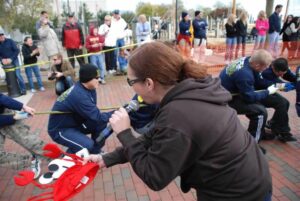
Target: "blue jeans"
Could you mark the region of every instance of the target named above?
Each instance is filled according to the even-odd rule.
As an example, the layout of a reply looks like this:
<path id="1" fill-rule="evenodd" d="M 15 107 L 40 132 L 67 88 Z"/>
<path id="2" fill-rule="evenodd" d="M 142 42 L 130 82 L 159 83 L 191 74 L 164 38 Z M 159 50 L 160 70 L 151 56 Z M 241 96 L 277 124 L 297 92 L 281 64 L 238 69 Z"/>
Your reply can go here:
<path id="1" fill-rule="evenodd" d="M 266 36 L 265 34 L 264 36 L 258 35 L 256 38 L 254 48 L 254 50 L 259 49 L 263 49 L 265 44 Z"/>
<path id="2" fill-rule="evenodd" d="M 55 86 L 56 94 L 59 95 L 61 94 L 68 89 L 73 86 L 74 83 L 71 76 L 65 76 L 67 77 L 62 77 L 56 80 Z"/>
<path id="3" fill-rule="evenodd" d="M 226 40 L 226 47 L 225 60 L 229 60 L 231 61 L 233 57 L 235 47 L 237 39 L 236 41 L 236 37 L 231 37 L 233 38 L 227 37 Z"/>
<path id="4" fill-rule="evenodd" d="M 264 201 L 272 201 L 272 192 L 271 192 L 265 197 Z"/>
<path id="5" fill-rule="evenodd" d="M 246 40 L 246 36 L 237 36 L 237 43 L 235 55 L 236 60 L 238 57 L 238 53 L 241 45 L 242 43 L 242 54 L 243 58 L 245 56 Z"/>
<path id="6" fill-rule="evenodd" d="M 95 54 L 97 55 L 93 55 L 89 56 L 90 62 L 91 63 L 93 64 L 99 69 L 100 73 L 100 78 L 103 79 L 104 79 L 105 74 L 104 67 L 102 59 L 102 54 Z"/>
<path id="7" fill-rule="evenodd" d="M 125 42 L 124 38 L 120 39 L 117 39 L 116 43 L 116 47 L 119 48 L 125 46 Z M 119 53 L 119 49 L 116 49 L 114 52 L 115 61 L 117 62 L 117 60 Z"/>
<path id="8" fill-rule="evenodd" d="M 68 147 L 67 152 L 68 153 L 75 153 L 79 151 L 84 148 L 88 149 L 89 153 L 92 154 L 99 154 L 101 150 L 101 147 L 105 145 L 104 144 L 100 144 L 95 141 L 99 135 L 100 133 L 99 126 L 96 125 L 95 130 L 91 129 L 87 129 L 85 125 L 81 125 L 80 127 L 74 128 L 63 128 L 55 132 L 51 133 L 49 133 L 52 139 L 59 144 Z M 91 138 L 87 136 L 87 134 L 91 134 Z"/>
<path id="9" fill-rule="evenodd" d="M 12 63 L 17 69 L 15 70 L 17 79 L 21 93 L 24 92 L 26 92 L 26 88 L 24 80 L 21 74 L 21 69 L 17 67 L 19 67 L 19 63 L 18 59 L 15 59 Z"/>
<path id="10" fill-rule="evenodd" d="M 278 45 L 279 37 L 279 33 L 275 31 L 273 33 L 269 33 L 269 51 L 274 58 L 277 58 L 279 53 L 279 43 Z"/>
<path id="11" fill-rule="evenodd" d="M 39 88 L 43 87 L 43 84 L 41 79 L 39 67 L 37 65 L 33 65 L 35 66 L 27 67 L 26 66 L 25 71 L 29 84 L 31 89 L 34 89 L 34 85 L 32 76 L 32 72 L 33 72 L 37 80 L 37 83 Z"/>

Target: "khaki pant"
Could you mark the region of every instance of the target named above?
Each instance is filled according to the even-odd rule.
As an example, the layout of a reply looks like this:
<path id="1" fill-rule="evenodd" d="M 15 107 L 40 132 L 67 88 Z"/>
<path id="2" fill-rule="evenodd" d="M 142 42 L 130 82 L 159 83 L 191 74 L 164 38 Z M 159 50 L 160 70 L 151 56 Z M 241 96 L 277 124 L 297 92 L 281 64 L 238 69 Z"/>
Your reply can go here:
<path id="1" fill-rule="evenodd" d="M 31 160 L 30 159 L 33 155 L 38 156 L 42 156 L 42 148 L 44 147 L 45 143 L 39 138 L 38 138 L 37 134 L 33 134 L 28 131 L 30 131 L 28 126 L 19 121 L 20 122 L 17 122 L 13 125 L 0 128 L 0 166 L 3 167 L 9 167 L 15 169 L 24 169 L 24 168 L 29 166 Z M 30 154 L 25 154 L 13 153 L 4 151 L 4 147 L 5 139 L 6 138 L 12 139 L 15 142 L 20 145 L 27 150 Z"/>

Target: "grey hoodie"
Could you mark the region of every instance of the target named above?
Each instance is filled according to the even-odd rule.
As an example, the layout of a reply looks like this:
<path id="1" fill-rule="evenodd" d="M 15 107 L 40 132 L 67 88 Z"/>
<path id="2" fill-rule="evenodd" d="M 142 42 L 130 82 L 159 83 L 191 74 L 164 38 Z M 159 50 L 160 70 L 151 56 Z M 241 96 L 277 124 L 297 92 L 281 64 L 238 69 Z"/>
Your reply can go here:
<path id="1" fill-rule="evenodd" d="M 241 124 L 235 111 L 228 106 L 227 102 L 231 100 L 231 95 L 220 84 L 220 79 L 208 77 L 200 80 L 188 79 L 180 82 L 166 94 L 161 103 L 160 108 L 155 118 L 155 127 L 151 132 L 139 138 L 134 138 L 129 128 L 117 136 L 124 147 L 103 156 L 106 165 L 110 166 L 119 163 L 130 162 L 136 174 L 153 190 L 161 190 L 178 176 L 181 176 L 181 187 L 183 192 L 187 192 L 192 188 L 196 188 L 198 200 L 205 201 L 263 201 L 265 196 L 272 190 L 271 179 L 267 162 L 254 140 Z"/>

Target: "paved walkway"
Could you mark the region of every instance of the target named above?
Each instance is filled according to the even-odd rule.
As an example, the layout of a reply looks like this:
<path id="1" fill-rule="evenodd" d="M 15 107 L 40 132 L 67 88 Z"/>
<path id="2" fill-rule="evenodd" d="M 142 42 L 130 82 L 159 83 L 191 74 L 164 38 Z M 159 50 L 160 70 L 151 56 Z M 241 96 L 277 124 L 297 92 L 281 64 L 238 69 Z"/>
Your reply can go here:
<path id="1" fill-rule="evenodd" d="M 121 201 L 161 201 L 172 201 L 195 200 L 195 192 L 192 191 L 186 194 L 182 193 L 179 186 L 179 177 L 160 192 L 155 192 L 146 187 L 142 181 L 135 174 L 129 164 L 125 164 L 115 166 L 111 168 L 100 171 L 94 181 L 82 192 L 72 200 L 89 201 L 97 200 L 110 201 L 116 200 Z M 294 106 L 295 98 L 295 91 L 282 94 L 290 101 L 291 105 L 289 113 L 291 130 L 299 141 L 285 144 L 275 140 L 274 141 L 262 142 L 262 144 L 267 150 L 266 158 L 268 158 L 273 180 L 273 201 L 293 201 L 300 200 L 300 120 L 296 115 Z M 98 106 L 101 108 L 122 105 L 130 100 L 133 94 L 132 90 L 125 81 L 125 77 L 115 77 L 107 80 L 107 85 L 101 85 L 98 91 Z M 24 187 L 18 187 L 14 185 L 13 176 L 18 174 L 15 170 L 0 168 L 0 201 L 20 201 L 25 200 L 32 195 L 38 194 L 41 191 L 31 185 Z M 52 84 L 47 83 L 46 86 L 46 91 L 35 93 L 29 101 L 28 105 L 36 108 L 37 111 L 46 111 L 50 110 L 56 98 Z M 46 142 L 52 142 L 47 133 L 48 115 L 39 115 L 25 121 L 31 127 L 31 131 L 39 133 L 39 137 Z M 212 56 L 207 57 L 205 62 L 210 65 L 209 72 L 215 75 L 217 75 L 223 65 L 224 59 L 224 52 L 216 53 Z M 5 150 L 20 153 L 27 153 L 24 149 L 12 141 L 8 139 L 5 144 Z M 110 151 L 120 144 L 115 136 L 111 136 L 108 140 L 105 147 L 106 151 Z M 249 121 L 243 116 L 239 117 L 244 126 L 247 127 Z M 43 173 L 47 172 L 47 167 L 44 162 L 43 169 Z M 46 80 L 46 72 L 42 72 L 43 80 Z M 247 48 L 247 54 L 251 54 L 252 48 Z M 299 62 L 290 63 L 295 67 Z M 269 109 L 269 117 L 274 112 Z M 23 98 L 21 100 L 28 100 Z"/>
<path id="2" fill-rule="evenodd" d="M 133 171 L 129 164 L 124 164 L 115 166 L 111 168 L 100 171 L 95 179 L 83 192 L 76 196 L 73 200 L 82 200 L 86 201 L 99 200 L 111 201 L 115 200 L 140 201 L 160 201 L 158 200 L 166 201 L 175 200 L 179 201 L 188 200 L 195 200 L 195 192 L 193 191 L 186 194 L 182 193 L 179 186 L 179 177 L 160 192 L 155 192 L 146 187 Z M 293 132 L 299 141 L 285 144 L 275 140 L 261 143 L 267 150 L 267 156 L 270 166 L 273 179 L 274 194 L 273 199 L 283 201 L 289 200 L 293 201 L 300 200 L 300 124 L 299 119 L 296 115 L 293 104 L 295 100 L 295 92 L 283 93 L 289 100 L 291 104 L 289 113 L 292 132 Z M 127 102 L 133 96 L 133 91 L 127 84 L 124 77 L 115 77 L 108 80 L 107 85 L 101 85 L 98 91 L 98 107 L 118 106 Z M 14 185 L 13 176 L 17 174 L 15 170 L 0 168 L 0 201 L 14 201 L 25 200 L 31 195 L 41 192 L 32 185 L 24 187 L 18 187 Z M 45 111 L 50 110 L 56 98 L 53 89 L 48 87 L 45 92 L 39 92 L 33 95 L 28 104 L 36 108 L 37 111 Z M 38 132 L 41 139 L 51 143 L 51 141 L 47 134 L 47 125 L 48 115 L 40 115 L 26 120 L 26 124 L 30 125 L 32 132 Z M 27 153 L 24 149 L 10 140 L 7 140 L 5 146 L 5 150 Z M 110 151 L 120 144 L 114 135 L 108 139 L 105 149 Z M 242 122 L 246 127 L 248 123 L 247 119 L 241 116 Z M 45 173 L 47 169 L 44 163 L 43 172 Z"/>

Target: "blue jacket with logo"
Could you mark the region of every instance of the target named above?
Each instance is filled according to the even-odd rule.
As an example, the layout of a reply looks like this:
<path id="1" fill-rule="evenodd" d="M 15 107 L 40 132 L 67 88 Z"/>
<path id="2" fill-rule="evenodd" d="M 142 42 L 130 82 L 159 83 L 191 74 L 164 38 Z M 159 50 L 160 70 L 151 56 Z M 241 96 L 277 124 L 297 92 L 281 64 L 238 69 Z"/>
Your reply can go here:
<path id="1" fill-rule="evenodd" d="M 137 111 L 133 111 L 129 114 L 131 122 L 131 126 L 135 129 L 141 128 L 143 127 L 153 120 L 159 107 L 159 104 L 150 104 L 142 103 L 145 105 L 141 107 Z M 138 95 L 136 95 L 131 99 L 136 100 L 137 100 Z"/>
<path id="2" fill-rule="evenodd" d="M 98 125 L 99 125 L 101 130 L 105 128 L 111 116 L 112 112 L 103 113 L 98 109 L 97 104 L 96 90 L 91 90 L 87 89 L 78 81 L 74 86 L 70 88 L 60 96 L 59 96 L 52 109 L 52 111 L 57 111 L 66 112 L 66 114 L 53 114 L 49 116 L 48 131 L 50 133 L 55 133 L 60 130 L 66 128 L 78 128 L 82 125 L 85 127 L 88 122 L 93 122 Z"/>
<path id="3" fill-rule="evenodd" d="M 195 38 L 202 38 L 206 39 L 206 28 L 208 25 L 206 21 L 207 20 L 200 18 L 202 19 L 194 19 L 193 21 L 194 37 Z"/>
<path id="4" fill-rule="evenodd" d="M 267 97 L 269 94 L 268 90 L 259 91 L 255 91 L 257 85 L 264 81 L 262 78 L 261 73 L 254 71 L 250 66 L 249 61 L 250 57 L 242 57 L 228 65 L 221 71 L 220 76 L 222 86 L 232 93 L 239 93 L 243 100 L 249 103 L 253 103 L 261 100 Z"/>

